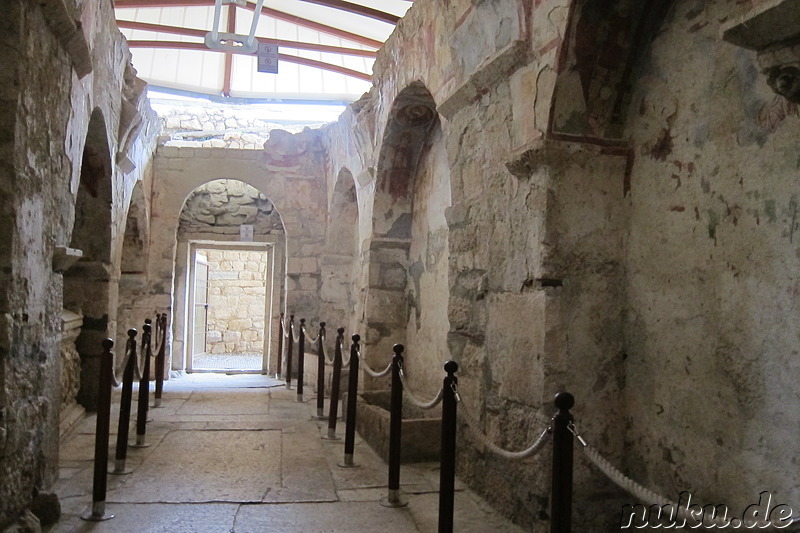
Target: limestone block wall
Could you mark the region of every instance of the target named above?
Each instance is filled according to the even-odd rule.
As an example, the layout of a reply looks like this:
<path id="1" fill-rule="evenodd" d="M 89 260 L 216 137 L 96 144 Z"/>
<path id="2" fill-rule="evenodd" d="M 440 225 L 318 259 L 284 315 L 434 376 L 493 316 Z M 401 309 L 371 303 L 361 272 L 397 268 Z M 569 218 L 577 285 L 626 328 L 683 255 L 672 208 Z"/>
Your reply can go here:
<path id="1" fill-rule="evenodd" d="M 265 319 L 265 309 L 264 300 L 267 288 L 265 252 L 208 250 L 206 255 L 209 265 L 209 304 L 206 351 L 213 354 L 236 353 L 263 353 Z"/>
<path id="2" fill-rule="evenodd" d="M 32 3 L 16 0 L 6 3 L 0 30 L 0 117 L 0 187 L 3 199 L 0 211 L 0 313 L 0 529 L 4 529 L 28 505 L 35 491 L 50 488 L 57 474 L 59 417 L 61 403 L 61 343 L 64 285 L 63 272 L 54 266 L 55 249 L 71 243 L 85 144 L 108 147 L 97 155 L 107 165 L 110 195 L 107 203 L 111 249 L 108 255 L 108 293 L 113 301 L 119 265 L 112 250 L 120 246 L 126 199 L 146 166 L 152 132 L 146 110 L 136 131 L 125 130 L 120 140 L 121 101 L 125 99 L 123 76 L 127 64 L 126 47 L 114 25 L 112 4 L 99 0 Z M 113 334 L 115 314 L 110 305 L 99 317 L 103 335 Z M 98 136 L 87 141 L 87 130 L 94 114 Z M 127 159 L 124 170 L 116 165 L 120 153 Z"/>

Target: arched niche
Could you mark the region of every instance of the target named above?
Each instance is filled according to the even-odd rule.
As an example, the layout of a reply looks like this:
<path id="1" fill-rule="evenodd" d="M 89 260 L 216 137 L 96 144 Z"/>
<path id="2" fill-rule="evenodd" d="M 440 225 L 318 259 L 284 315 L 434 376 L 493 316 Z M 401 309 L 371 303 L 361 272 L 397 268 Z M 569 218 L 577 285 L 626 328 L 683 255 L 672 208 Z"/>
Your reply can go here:
<path id="1" fill-rule="evenodd" d="M 173 336 L 173 360 L 171 366 L 174 370 L 199 371 L 193 363 L 193 356 L 203 353 L 218 355 L 262 352 L 261 367 L 244 369 L 251 372 L 274 373 L 277 368 L 277 332 L 274 327 L 284 306 L 287 283 L 285 273 L 286 230 L 282 217 L 270 199 L 255 187 L 237 179 L 217 179 L 204 183 L 188 194 L 181 209 L 175 238 L 177 243 L 174 283 L 175 305 Z"/>
<path id="2" fill-rule="evenodd" d="M 559 56 L 558 74 L 554 91 L 549 121 L 550 136 L 558 139 L 595 142 L 599 141 L 622 143 L 625 124 L 630 109 L 631 91 L 650 43 L 659 30 L 672 2 L 665 0 L 655 0 L 651 2 L 596 2 L 589 0 L 577 0 L 571 5 L 567 31 Z"/>
<path id="3" fill-rule="evenodd" d="M 101 341 L 113 334 L 110 330 L 112 275 L 111 227 L 112 219 L 112 165 L 105 120 L 100 109 L 95 109 L 91 116 L 82 157 L 80 178 L 75 207 L 75 216 L 70 247 L 81 250 L 83 256 L 64 273 L 64 308 L 82 317 L 82 326 L 75 342 L 80 361 L 64 361 L 62 387 L 67 387 L 70 393 L 76 392 L 78 402 L 88 409 L 95 409 L 97 404 L 97 378 L 99 371 L 99 357 L 102 352 Z"/>
<path id="4" fill-rule="evenodd" d="M 348 168 L 342 168 L 338 173 L 329 205 L 324 252 L 321 262 L 320 317 L 347 317 L 344 321 L 329 324 L 334 328 L 345 327 L 349 331 L 355 331 L 358 316 L 355 312 L 358 298 L 356 283 L 360 270 L 358 236 L 359 213 L 355 180 Z"/>
<path id="5" fill-rule="evenodd" d="M 408 376 L 421 387 L 436 387 L 436 381 L 441 379 L 441 363 L 447 359 L 448 307 L 448 229 L 444 214 L 451 202 L 449 165 L 442 136 L 441 125 L 434 101 L 428 89 L 421 82 L 414 82 L 399 93 L 391 108 L 378 162 L 371 237 L 365 258 L 369 270 L 365 313 L 368 353 L 384 359 L 395 343 L 405 343 L 408 356 L 406 367 Z"/>
<path id="6" fill-rule="evenodd" d="M 150 224 L 147 204 L 145 200 L 143 181 L 137 181 L 132 191 L 125 219 L 120 259 L 119 294 L 117 312 L 117 353 L 121 355 L 128 338 L 127 333 L 128 329 L 135 328 L 140 332 L 145 318 L 155 319 L 155 314 L 166 310 L 153 308 L 146 297 L 147 293 L 147 258 Z M 122 356 L 118 356 L 118 361 L 122 360 Z"/>

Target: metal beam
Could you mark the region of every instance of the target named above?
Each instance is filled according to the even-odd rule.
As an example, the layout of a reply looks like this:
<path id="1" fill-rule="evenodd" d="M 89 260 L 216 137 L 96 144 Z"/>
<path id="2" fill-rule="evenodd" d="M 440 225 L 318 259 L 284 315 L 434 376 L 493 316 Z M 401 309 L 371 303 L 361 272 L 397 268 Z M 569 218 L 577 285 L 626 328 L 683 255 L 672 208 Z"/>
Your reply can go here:
<path id="1" fill-rule="evenodd" d="M 266 7 L 262 7 L 261 14 L 280 20 L 296 24 L 299 26 L 335 36 L 347 40 L 375 48 L 380 48 L 383 44 L 381 41 L 375 40 L 362 35 L 349 32 L 300 17 L 292 15 Z M 248 3 L 245 9 L 255 9 L 252 4 Z"/>
<path id="2" fill-rule="evenodd" d="M 274 39 L 263 37 L 257 37 L 260 41 L 267 42 L 283 47 L 293 49 L 323 52 L 362 57 L 375 58 L 377 54 L 377 51 L 344 47 L 340 47 L 315 43 L 310 43 L 288 40 Z M 202 38 L 206 35 L 207 31 L 198 29 L 163 25 L 132 21 L 118 20 L 117 24 L 119 28 L 127 29 L 187 36 Z"/>
<path id="3" fill-rule="evenodd" d="M 371 82 L 373 75 L 324 62 L 286 54 L 279 54 L 279 60 L 343 74 L 361 80 Z M 127 42 L 129 48 L 144 48 L 167 49 L 188 50 L 220 53 L 206 47 L 204 43 L 194 43 L 170 41 L 161 41 L 131 40 Z"/>
<path id="4" fill-rule="evenodd" d="M 262 14 L 270 17 L 334 36 L 374 48 L 380 48 L 383 44 L 382 42 L 359 34 L 349 32 L 317 22 L 266 7 L 262 7 Z M 153 8 L 211 6 L 215 5 L 214 0 L 116 0 L 115 7 L 120 8 Z M 244 9 L 255 10 L 255 5 L 248 2 Z"/>
<path id="5" fill-rule="evenodd" d="M 225 56 L 223 82 L 222 95 L 226 97 L 230 97 L 232 73 L 232 53 L 226 53 Z M 229 4 L 228 9 L 227 32 L 233 34 L 236 32 L 236 11 L 235 4 Z"/>
<path id="6" fill-rule="evenodd" d="M 375 9 L 365 6 L 342 0 L 302 0 L 300 1 L 333 8 L 364 16 L 395 25 L 401 19 L 398 16 Z"/>

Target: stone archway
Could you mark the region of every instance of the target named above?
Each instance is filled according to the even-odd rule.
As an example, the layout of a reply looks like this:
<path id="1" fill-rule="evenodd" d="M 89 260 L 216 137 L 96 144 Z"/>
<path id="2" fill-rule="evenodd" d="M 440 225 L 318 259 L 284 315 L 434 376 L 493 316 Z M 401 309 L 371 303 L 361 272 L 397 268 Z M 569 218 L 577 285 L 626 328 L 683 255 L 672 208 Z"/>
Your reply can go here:
<path id="1" fill-rule="evenodd" d="M 112 301 L 117 297 L 112 293 L 113 275 L 111 252 L 112 198 L 112 166 L 105 122 L 101 110 L 97 109 L 92 113 L 83 153 L 80 180 L 75 209 L 75 218 L 70 247 L 82 251 L 82 257 L 64 273 L 64 308 L 82 317 L 80 331 L 74 343 L 80 360 L 64 360 L 62 384 L 65 388 L 63 401 L 71 404 L 73 394 L 77 395 L 78 402 L 88 409 L 96 409 L 99 366 L 99 357 L 102 351 L 101 341 L 112 335 L 111 318 Z"/>
<path id="2" fill-rule="evenodd" d="M 365 315 L 367 328 L 367 345 L 372 346 L 368 353 L 384 362 L 394 343 L 404 343 L 407 348 L 407 375 L 421 387 L 436 388 L 441 378 L 441 363 L 448 358 L 447 335 L 449 329 L 448 312 L 448 229 L 444 211 L 451 204 L 449 167 L 437 111 L 431 94 L 421 82 L 415 82 L 399 93 L 391 109 L 378 164 L 373 214 L 373 229 L 368 252 L 369 278 Z"/>
<path id="3" fill-rule="evenodd" d="M 177 249 L 175 286 L 176 320 L 173 332 L 177 344 L 183 347 L 182 354 L 177 354 L 172 368 L 191 371 L 208 370 L 232 370 L 269 373 L 275 370 L 278 362 L 271 349 L 273 342 L 270 324 L 276 320 L 281 308 L 286 285 L 283 265 L 286 245 L 286 232 L 281 215 L 269 198 L 253 186 L 234 179 L 217 179 L 201 185 L 189 194 L 181 211 L 176 237 Z M 206 293 L 198 311 L 198 260 L 202 266 L 204 280 L 201 284 Z M 196 364 L 194 356 L 202 352 L 206 364 Z M 198 319 L 203 322 L 203 331 L 197 336 Z M 260 363 L 254 366 L 250 359 L 260 356 Z"/>
<path id="4" fill-rule="evenodd" d="M 285 248 L 276 263 L 292 290 L 281 293 L 280 310 L 291 312 L 312 322 L 319 319 L 319 261 L 324 243 L 325 216 L 327 212 L 324 158 L 325 150 L 318 131 L 308 130 L 294 135 L 273 129 L 263 151 L 214 149 L 191 149 L 172 147 L 160 147 L 153 160 L 154 177 L 151 208 L 152 220 L 148 256 L 148 285 L 152 302 L 171 309 L 172 341 L 167 347 L 173 370 L 181 370 L 180 355 L 184 349 L 183 340 L 175 336 L 177 321 L 182 320 L 184 287 L 175 283 L 175 277 L 185 276 L 186 263 L 176 259 L 182 251 L 178 249 L 176 237 L 184 201 L 195 189 L 213 180 L 232 177 L 253 186 L 274 204 L 281 216 L 286 233 Z M 271 337 L 275 340 L 270 349 L 277 350 L 277 313 L 270 326 Z"/>

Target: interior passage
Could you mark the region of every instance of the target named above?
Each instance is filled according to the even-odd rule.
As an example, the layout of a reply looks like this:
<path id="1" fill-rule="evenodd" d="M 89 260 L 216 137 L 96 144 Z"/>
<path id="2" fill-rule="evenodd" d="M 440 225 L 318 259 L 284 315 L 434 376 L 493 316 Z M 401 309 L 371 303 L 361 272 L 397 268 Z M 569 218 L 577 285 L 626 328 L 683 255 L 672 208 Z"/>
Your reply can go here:
<path id="1" fill-rule="evenodd" d="M 386 496 L 387 466 L 359 437 L 356 441 L 356 468 L 342 468 L 342 440 L 321 439 L 327 430 L 327 421 L 314 418 L 315 401 L 297 402 L 295 390 L 286 390 L 284 383 L 262 375 L 245 374 L 231 375 L 204 373 L 172 378 L 166 386 L 162 408 L 151 408 L 145 448 L 129 448 L 127 463 L 130 474 L 108 476 L 107 513 L 116 515 L 112 521 L 91 523 L 79 519 L 91 504 L 95 416 L 87 417 L 61 445 L 59 487 L 64 517 L 48 531 L 53 533 L 138 531 L 143 532 L 266 533 L 295 531 L 345 533 L 381 531 L 387 533 L 424 533 L 436 531 L 439 475 L 438 462 L 403 465 L 402 488 L 410 504 L 401 508 L 382 507 L 379 502 Z M 493 512 L 484 501 L 457 480 L 455 530 L 462 532 L 523 532 Z M 114 397 L 111 428 L 116 428 L 119 400 Z M 117 431 L 112 431 L 110 446 L 114 446 Z"/>

